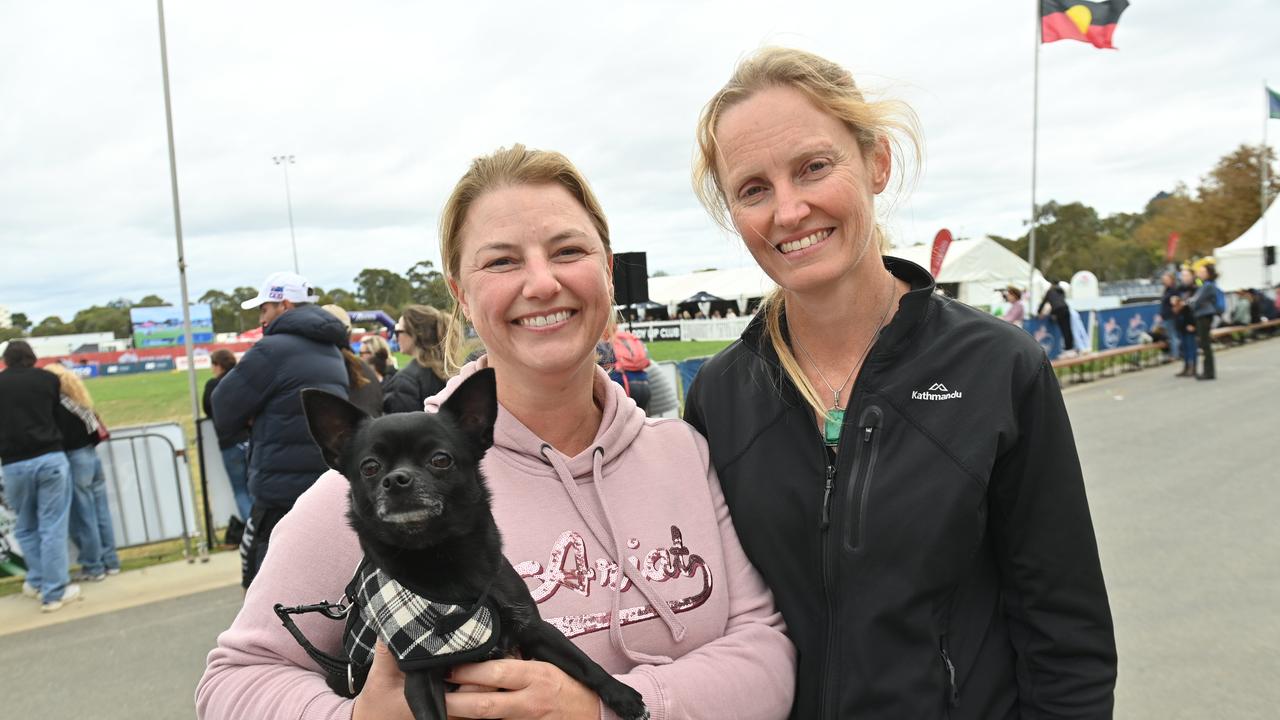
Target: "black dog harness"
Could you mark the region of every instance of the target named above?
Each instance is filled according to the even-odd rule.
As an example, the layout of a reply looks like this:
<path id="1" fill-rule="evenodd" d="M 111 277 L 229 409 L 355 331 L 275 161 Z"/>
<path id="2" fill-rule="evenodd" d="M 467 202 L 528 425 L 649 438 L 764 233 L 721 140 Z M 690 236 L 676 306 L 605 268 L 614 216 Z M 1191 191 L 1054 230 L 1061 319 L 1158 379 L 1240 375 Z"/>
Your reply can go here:
<path id="1" fill-rule="evenodd" d="M 359 565 L 340 603 L 321 603 L 288 608 L 276 603 L 274 610 L 284 626 L 307 653 L 330 678 L 330 686 L 338 690 L 346 689 L 352 698 L 359 692 L 373 660 L 375 642 L 382 640 L 402 671 L 431 669 L 487 659 L 495 648 L 500 634 L 500 622 L 496 606 L 488 594 L 492 581 L 470 605 L 434 601 L 407 587 L 371 564 L 366 557 Z M 308 640 L 289 615 L 319 612 L 331 619 L 347 621 L 343 637 L 343 659 L 320 651 Z"/>

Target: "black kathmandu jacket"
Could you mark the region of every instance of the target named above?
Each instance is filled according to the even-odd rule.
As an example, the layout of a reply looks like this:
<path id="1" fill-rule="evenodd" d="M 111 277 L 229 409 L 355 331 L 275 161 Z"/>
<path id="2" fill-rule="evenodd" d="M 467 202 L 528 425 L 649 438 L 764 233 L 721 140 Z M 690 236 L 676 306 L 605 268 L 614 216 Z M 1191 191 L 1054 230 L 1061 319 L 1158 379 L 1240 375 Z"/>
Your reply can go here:
<path id="1" fill-rule="evenodd" d="M 1059 385 L 1043 351 L 1026 332 L 965 305 L 936 295 L 930 275 L 910 262 L 885 257 L 886 267 L 912 287 L 872 349 L 852 391 L 837 454 L 827 452 L 812 411 L 782 371 L 758 317 L 734 344 L 703 366 L 687 396 L 686 417 L 707 439 L 741 543 L 772 589 L 798 651 L 797 694 L 791 717 L 806 720 L 833 718 L 1110 718 L 1117 663 L 1113 628 L 1077 453 Z"/>
<path id="2" fill-rule="evenodd" d="M 217 384 L 212 395 L 213 417 L 219 438 L 232 436 L 252 420 L 249 468 L 249 490 L 254 503 L 285 510 L 328 468 L 309 433 L 298 391 L 316 387 L 344 398 L 348 397 L 348 375 L 339 347 L 347 342 L 347 330 L 341 322 L 316 305 L 307 304 L 296 307 L 275 319 L 266 329 L 265 334 Z"/>

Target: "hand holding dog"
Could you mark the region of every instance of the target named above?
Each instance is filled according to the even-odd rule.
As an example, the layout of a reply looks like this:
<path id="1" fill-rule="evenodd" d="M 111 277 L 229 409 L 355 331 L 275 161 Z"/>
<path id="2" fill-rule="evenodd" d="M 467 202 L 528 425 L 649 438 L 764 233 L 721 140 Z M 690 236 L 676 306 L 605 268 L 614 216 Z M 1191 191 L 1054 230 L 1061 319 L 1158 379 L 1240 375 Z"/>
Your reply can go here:
<path id="1" fill-rule="evenodd" d="M 596 720 L 600 715 L 600 700 L 596 694 L 552 664 L 538 661 L 501 659 L 458 666 L 452 670 L 449 681 L 463 685 L 465 691 L 446 694 L 446 704 L 450 718 L 500 718 L 508 720 Z"/>

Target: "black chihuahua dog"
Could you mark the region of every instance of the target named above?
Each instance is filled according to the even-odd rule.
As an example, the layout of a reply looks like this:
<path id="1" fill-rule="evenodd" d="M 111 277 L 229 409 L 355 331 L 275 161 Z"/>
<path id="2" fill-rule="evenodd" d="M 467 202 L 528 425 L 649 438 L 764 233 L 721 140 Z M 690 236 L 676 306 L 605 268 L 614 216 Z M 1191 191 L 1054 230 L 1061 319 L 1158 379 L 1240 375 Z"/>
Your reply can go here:
<path id="1" fill-rule="evenodd" d="M 348 520 L 358 536 L 366 560 L 353 583 L 373 577 L 372 567 L 395 582 L 393 593 L 364 593 L 375 604 L 408 590 L 448 606 L 475 605 L 462 623 L 481 617 L 496 625 L 477 657 L 463 653 L 461 662 L 505 656 L 518 649 L 524 658 L 550 662 L 598 694 L 602 701 L 624 719 L 641 720 L 649 716 L 639 693 L 611 676 L 541 617 L 527 587 L 503 555 L 500 535 L 491 512 L 490 496 L 478 464 L 492 443 L 497 407 L 494 373 L 486 368 L 462 382 L 436 415 L 423 412 L 395 414 L 373 419 L 342 398 L 315 389 L 303 390 L 301 396 L 310 431 L 328 465 L 347 477 L 350 484 Z M 400 656 L 391 642 L 387 642 L 405 675 L 405 696 L 416 720 L 445 720 L 446 665 L 425 668 Z M 401 644 L 422 645 L 421 623 L 399 626 Z M 451 618 L 448 639 L 484 634 Z M 388 640 L 382 618 L 399 610 L 379 605 L 369 617 L 378 617 L 378 637 Z"/>

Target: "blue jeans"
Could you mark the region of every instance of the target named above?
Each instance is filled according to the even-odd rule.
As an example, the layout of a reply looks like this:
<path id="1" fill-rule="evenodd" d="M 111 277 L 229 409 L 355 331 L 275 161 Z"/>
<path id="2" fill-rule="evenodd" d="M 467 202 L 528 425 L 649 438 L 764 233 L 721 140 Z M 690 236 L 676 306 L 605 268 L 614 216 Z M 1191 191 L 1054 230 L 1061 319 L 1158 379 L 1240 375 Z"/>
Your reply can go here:
<path id="1" fill-rule="evenodd" d="M 15 534 L 27 566 L 26 582 L 37 589 L 45 603 L 61 600 L 69 581 L 67 536 L 72 494 L 72 484 L 70 466 L 65 453 L 58 451 L 3 466 L 7 495 L 17 519 Z"/>
<path id="2" fill-rule="evenodd" d="M 1166 331 L 1166 335 L 1168 339 L 1168 353 L 1171 358 L 1175 358 L 1182 357 L 1180 350 L 1182 333 L 1175 318 L 1163 319 L 1163 324 Z"/>
<path id="3" fill-rule="evenodd" d="M 1186 332 L 1184 331 L 1180 333 L 1180 340 L 1183 362 L 1194 368 L 1197 361 L 1197 340 L 1194 332 Z"/>
<path id="4" fill-rule="evenodd" d="M 247 441 L 221 450 L 221 454 L 226 472 L 229 478 L 239 515 L 242 521 L 248 521 L 252 507 L 252 500 L 248 491 L 247 468 Z"/>
<path id="5" fill-rule="evenodd" d="M 78 561 L 84 573 L 98 576 L 108 569 L 119 569 L 120 563 L 116 550 L 113 527 L 103 470 L 100 459 L 91 445 L 67 453 L 74 485 L 70 519 L 71 536 L 79 549 Z"/>

